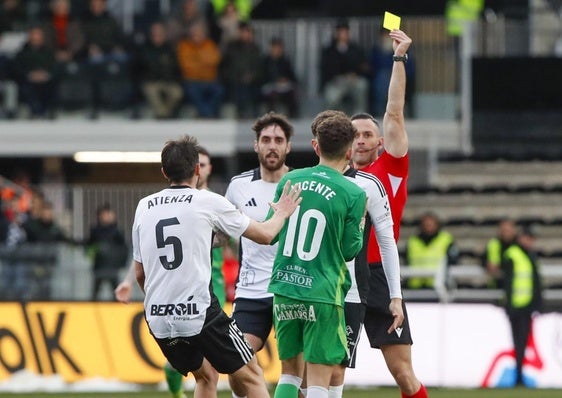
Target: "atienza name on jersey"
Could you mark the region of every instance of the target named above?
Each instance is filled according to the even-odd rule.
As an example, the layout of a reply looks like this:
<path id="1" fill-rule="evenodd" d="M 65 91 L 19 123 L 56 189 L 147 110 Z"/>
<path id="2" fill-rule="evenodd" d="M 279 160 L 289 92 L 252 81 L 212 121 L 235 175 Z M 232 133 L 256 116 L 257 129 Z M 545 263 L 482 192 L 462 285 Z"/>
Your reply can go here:
<path id="1" fill-rule="evenodd" d="M 189 194 L 182 194 L 184 195 L 168 196 L 158 196 L 151 199 L 147 201 L 147 205 L 148 209 L 150 209 L 155 206 L 163 204 L 184 203 L 191 203 L 193 195 Z"/>

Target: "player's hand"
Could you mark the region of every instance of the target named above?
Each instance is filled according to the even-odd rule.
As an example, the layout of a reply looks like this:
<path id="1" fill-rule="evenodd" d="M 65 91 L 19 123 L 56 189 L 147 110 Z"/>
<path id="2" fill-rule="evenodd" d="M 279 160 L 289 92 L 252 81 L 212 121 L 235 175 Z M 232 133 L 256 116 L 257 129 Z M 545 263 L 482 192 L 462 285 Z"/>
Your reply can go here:
<path id="1" fill-rule="evenodd" d="M 114 292 L 115 296 L 118 301 L 122 303 L 127 304 L 131 301 L 130 300 L 132 293 L 132 284 L 126 281 L 122 281 L 117 287 Z"/>
<path id="2" fill-rule="evenodd" d="M 394 55 L 399 56 L 404 56 L 407 52 L 413 40 L 407 36 L 403 31 L 397 29 L 392 31 L 388 34 L 393 40 L 393 45 Z"/>
<path id="3" fill-rule="evenodd" d="M 401 327 L 404 320 L 404 315 L 402 305 L 402 299 L 398 298 L 392 298 L 389 305 L 389 309 L 394 319 L 393 323 L 387 331 L 388 334 L 391 334 L 396 329 Z"/>
<path id="4" fill-rule="evenodd" d="M 270 206 L 274 209 L 275 213 L 287 219 L 292 214 L 302 201 L 300 184 L 296 184 L 292 186 L 289 179 L 285 184 L 281 195 L 278 201 L 274 203 L 270 203 Z"/>

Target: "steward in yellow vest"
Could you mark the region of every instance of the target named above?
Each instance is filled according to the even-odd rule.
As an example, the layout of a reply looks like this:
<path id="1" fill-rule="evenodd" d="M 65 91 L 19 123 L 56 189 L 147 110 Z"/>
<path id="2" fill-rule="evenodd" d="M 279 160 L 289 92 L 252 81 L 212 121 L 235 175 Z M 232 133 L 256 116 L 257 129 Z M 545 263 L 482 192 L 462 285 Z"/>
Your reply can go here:
<path id="1" fill-rule="evenodd" d="M 514 221 L 507 218 L 501 220 L 498 225 L 498 229 L 497 236 L 489 240 L 486 246 L 483 261 L 483 266 L 487 271 L 491 278 L 490 282 L 488 286 L 492 288 L 494 287 L 501 288 L 503 287 L 503 276 L 501 270 L 501 264 L 505 250 L 515 243 L 517 236 L 517 229 Z"/>
<path id="2" fill-rule="evenodd" d="M 524 384 L 522 369 L 527 340 L 531 330 L 533 312 L 539 311 L 542 305 L 542 299 L 541 295 L 542 289 L 537 263 L 534 252 L 535 233 L 529 229 L 525 229 L 519 236 L 516 243 L 507 248 L 503 256 L 502 267 L 504 274 L 505 306 L 510 323 L 516 356 L 516 375 L 515 384 Z"/>
<path id="3" fill-rule="evenodd" d="M 463 32 L 464 24 L 468 22 L 476 21 L 479 17 L 484 7 L 484 0 L 449 0 L 446 5 L 445 14 L 447 25 L 447 33 L 452 36 L 461 36 Z"/>
<path id="4" fill-rule="evenodd" d="M 411 236 L 407 241 L 406 254 L 407 264 L 411 267 L 428 269 L 436 271 L 442 266 L 446 267 L 457 263 L 458 259 L 458 250 L 455 244 L 453 236 L 448 232 L 441 229 L 438 218 L 434 214 L 428 213 L 420 219 L 420 232 L 416 235 Z M 434 284 L 434 277 L 414 277 L 408 279 L 407 287 L 415 289 L 422 288 L 433 288 Z"/>

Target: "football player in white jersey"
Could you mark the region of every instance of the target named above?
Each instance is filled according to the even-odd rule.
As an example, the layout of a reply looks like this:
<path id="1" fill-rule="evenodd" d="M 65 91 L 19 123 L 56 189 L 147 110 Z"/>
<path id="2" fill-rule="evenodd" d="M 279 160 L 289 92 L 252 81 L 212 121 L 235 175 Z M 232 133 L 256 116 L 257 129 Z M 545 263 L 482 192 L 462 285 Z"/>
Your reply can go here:
<path id="1" fill-rule="evenodd" d="M 248 398 L 269 397 L 262 372 L 252 350 L 233 320 L 225 314 L 211 288 L 211 262 L 210 253 L 214 234 L 218 231 L 236 238 L 243 236 L 264 244 L 270 243 L 300 203 L 300 188 L 287 183 L 279 200 L 271 205 L 274 215 L 265 222 L 256 222 L 240 212 L 222 196 L 208 191 L 195 189 L 199 173 L 197 139 L 186 136 L 177 140 L 168 141 L 162 151 L 162 173 L 171 185 L 167 188 L 141 199 L 137 207 L 132 230 L 133 252 L 137 282 L 145 294 L 144 304 L 146 321 L 153 337 L 172 366 L 183 374 L 200 370 L 205 358 L 220 372 L 230 374 L 234 382 L 233 389 L 238 393 L 247 393 Z M 235 390 L 239 385 L 243 390 Z"/>
<path id="2" fill-rule="evenodd" d="M 198 394 L 202 397 L 216 397 L 218 377 L 218 373 L 210 364 L 207 360 L 204 360 L 201 369 L 194 373 Z M 166 362 L 164 366 L 164 371 L 168 389 L 173 398 L 185 398 L 186 396 L 183 391 L 183 375 Z M 121 283 L 117 287 L 114 292 L 117 300 L 125 304 L 129 303 L 132 294 L 133 284 L 135 281 L 135 269 L 134 262 L 132 262 L 127 274 Z M 208 181 L 211 174 L 212 166 L 210 160 L 210 155 L 207 150 L 200 146 L 198 147 L 200 170 L 200 174 L 197 183 L 197 189 L 209 189 Z M 221 298 L 219 293 L 222 293 L 224 302 L 224 279 L 220 280 L 216 278 L 217 273 L 213 263 L 212 277 L 213 289 L 221 304 Z M 216 252 L 219 248 L 213 248 L 213 257 Z M 218 288 L 222 288 L 222 292 L 217 292 Z"/>
<path id="3" fill-rule="evenodd" d="M 293 134 L 293 127 L 284 115 L 273 112 L 269 112 L 257 119 L 252 128 L 256 135 L 254 149 L 258 156 L 259 167 L 242 173 L 232 178 L 225 195 L 240 211 L 258 221 L 265 220 L 269 210 L 269 203 L 273 200 L 278 181 L 291 169 L 284 163 L 291 148 L 290 140 Z M 240 243 L 240 269 L 235 291 L 233 317 L 256 353 L 263 348 L 272 329 L 273 294 L 267 292 L 273 263 L 278 245 L 262 245 L 242 237 Z"/>

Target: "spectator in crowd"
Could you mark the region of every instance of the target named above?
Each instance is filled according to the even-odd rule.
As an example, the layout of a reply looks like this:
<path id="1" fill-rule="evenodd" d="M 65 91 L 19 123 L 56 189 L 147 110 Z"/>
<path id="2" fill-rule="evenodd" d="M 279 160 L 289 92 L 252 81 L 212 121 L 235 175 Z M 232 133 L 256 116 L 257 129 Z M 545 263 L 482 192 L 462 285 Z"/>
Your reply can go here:
<path id="1" fill-rule="evenodd" d="M 102 283 L 106 281 L 112 285 L 114 291 L 118 285 L 118 275 L 121 268 L 125 267 L 129 256 L 129 250 L 125 242 L 124 236 L 122 232 L 118 227 L 114 210 L 106 203 L 99 207 L 97 211 L 97 224 L 91 227 L 88 242 L 88 248 L 93 256 L 94 268 L 94 281 L 92 295 L 92 300 L 97 300 Z"/>
<path id="2" fill-rule="evenodd" d="M 0 196 L 0 246 L 1 248 L 5 244 L 7 236 L 9 224 L 9 222 L 4 212 L 3 203 L 3 202 Z"/>
<path id="3" fill-rule="evenodd" d="M 89 8 L 84 14 L 81 21 L 85 43 L 85 51 L 90 62 L 97 63 L 109 60 L 120 60 L 127 56 L 124 52 L 124 36 L 118 21 L 106 10 L 106 0 L 90 0 L 89 4 Z"/>
<path id="4" fill-rule="evenodd" d="M 501 267 L 502 259 L 506 249 L 516 242 L 517 234 L 517 228 L 515 223 L 512 219 L 507 218 L 500 220 L 498 227 L 497 236 L 489 240 L 487 243 L 483 259 L 483 265 L 486 270 L 492 279 L 490 287 L 503 288 L 503 282 L 502 284 L 503 277 Z"/>
<path id="5" fill-rule="evenodd" d="M 219 114 L 223 93 L 223 89 L 218 79 L 218 70 L 221 59 L 221 55 L 218 47 L 214 41 L 208 37 L 204 24 L 195 24 L 190 27 L 189 37 L 180 41 L 177 47 L 177 55 L 183 81 L 183 86 L 185 95 L 189 102 L 195 107 L 200 118 L 217 118 Z"/>
<path id="6" fill-rule="evenodd" d="M 54 51 L 46 45 L 44 31 L 39 26 L 34 26 L 28 30 L 29 35 L 27 43 L 24 46 L 16 55 L 14 61 L 14 71 L 18 79 L 21 94 L 25 103 L 29 108 L 31 118 L 37 118 L 54 117 L 54 112 L 53 105 L 55 102 L 55 72 L 56 64 Z"/>
<path id="7" fill-rule="evenodd" d="M 379 116 L 385 113 L 387 101 L 390 78 L 394 62 L 393 57 L 394 53 L 392 40 L 388 38 L 388 31 L 382 27 L 380 31 L 379 41 L 373 48 L 370 55 L 370 67 L 371 71 L 370 90 L 370 108 L 373 115 Z M 415 83 L 415 68 L 411 51 L 409 52 L 407 62 L 405 62 L 405 67 L 407 83 L 405 94 L 405 112 L 406 116 L 413 116 L 413 107 L 412 100 Z"/>
<path id="8" fill-rule="evenodd" d="M 87 61 L 92 89 L 92 111 L 90 116 L 93 120 L 98 117 L 99 110 L 102 104 L 102 86 L 108 72 L 114 75 L 121 73 L 126 76 L 128 67 L 129 57 L 125 49 L 125 37 L 118 22 L 107 10 L 106 0 L 90 0 L 88 9 L 84 14 L 81 20 L 81 28 L 83 32 L 85 44 L 81 54 Z M 114 103 L 127 102 L 129 94 L 125 90 L 121 93 L 116 86 L 110 98 Z"/>
<path id="9" fill-rule="evenodd" d="M 364 53 L 357 43 L 351 41 L 349 23 L 345 20 L 340 20 L 336 25 L 333 39 L 330 44 L 322 49 L 320 68 L 321 84 L 325 105 L 329 109 L 340 110 L 351 114 L 363 112 L 367 109 L 368 91 L 368 81 L 365 76 L 368 72 L 368 63 Z"/>
<path id="10" fill-rule="evenodd" d="M 0 186 L 0 195 L 6 204 L 13 200 L 14 202 L 13 209 L 19 213 L 25 214 L 30 210 L 33 199 L 33 192 L 30 175 L 25 169 L 16 169 L 11 176 L 11 181 L 6 179 L 0 178 L 1 183 Z"/>
<path id="11" fill-rule="evenodd" d="M 438 271 L 442 267 L 448 267 L 452 265 L 456 265 L 458 261 L 459 253 L 453 237 L 450 233 L 442 229 L 438 217 L 432 213 L 426 213 L 421 217 L 418 234 L 410 236 L 407 241 L 406 252 L 406 256 L 407 264 L 413 268 Z M 416 289 L 425 288 L 434 288 L 434 277 L 413 277 L 408 279 L 408 287 Z"/>
<path id="12" fill-rule="evenodd" d="M 297 84 L 297 79 L 290 60 L 285 56 L 284 44 L 281 38 L 275 37 L 271 39 L 269 52 L 264 61 L 264 83 L 261 88 L 262 95 L 269 111 L 281 112 L 280 106 L 285 108 L 289 116 L 293 118 L 298 117 Z"/>
<path id="13" fill-rule="evenodd" d="M 21 212 L 17 200 L 17 196 L 3 200 L 4 206 L 3 210 L 5 218 L 7 222 L 6 233 L 6 237 L 4 243 L 7 257 L 2 265 L 1 272 L 1 285 L 0 294 L 4 300 L 19 300 L 26 299 L 30 291 L 29 286 L 29 270 L 26 263 L 21 259 L 21 247 L 27 240 L 25 232 L 22 225 L 26 217 L 25 213 Z"/>
<path id="14" fill-rule="evenodd" d="M 220 36 L 220 47 L 223 51 L 227 45 L 238 37 L 238 26 L 241 20 L 240 14 L 235 6 L 232 2 L 228 2 L 225 6 L 222 12 L 217 19 L 217 23 L 221 33 Z"/>
<path id="15" fill-rule="evenodd" d="M 26 13 L 25 4 L 23 0 L 3 0 L 0 6 L 0 32 L 5 31 L 15 31 L 24 30 L 26 23 Z"/>
<path id="16" fill-rule="evenodd" d="M 516 377 L 514 381 L 516 385 L 526 385 L 523 371 L 523 363 L 528 339 L 531 332 L 533 313 L 541 310 L 542 302 L 542 289 L 535 249 L 536 235 L 535 231 L 529 226 L 524 228 L 517 238 L 504 252 L 502 259 L 502 268 L 504 272 L 505 307 L 510 322 L 516 359 Z"/>
<path id="17" fill-rule="evenodd" d="M 255 41 L 253 28 L 247 22 L 241 22 L 238 27 L 238 38 L 228 44 L 224 52 L 223 62 L 221 66 L 224 80 L 227 87 L 229 99 L 236 105 L 237 115 L 240 118 L 256 118 L 259 112 L 260 98 L 260 87 L 262 82 L 263 70 L 263 57 L 261 51 Z"/>
<path id="18" fill-rule="evenodd" d="M 55 50 L 56 61 L 63 63 L 73 61 L 76 55 L 84 45 L 84 37 L 79 23 L 71 14 L 71 4 L 70 0 L 51 0 L 50 9 L 44 23 L 44 27 L 47 44 Z"/>
<path id="19" fill-rule="evenodd" d="M 39 197 L 35 196 L 34 203 L 35 211 L 31 213 L 23 223 L 22 226 L 26 234 L 27 242 L 31 245 L 26 250 L 32 255 L 27 266 L 32 280 L 34 289 L 33 294 L 33 299 L 47 300 L 51 298 L 51 276 L 57 261 L 57 246 L 52 243 L 68 241 L 61 227 L 55 222 L 54 215 L 53 206 L 51 202 L 43 200 Z M 39 217 L 33 216 L 33 213 L 39 211 Z M 39 207 L 38 211 L 35 207 Z"/>
<path id="20" fill-rule="evenodd" d="M 33 209 L 23 224 L 23 227 L 26 233 L 27 241 L 31 243 L 39 242 L 48 243 L 68 241 L 61 227 L 55 222 L 54 215 L 54 211 L 52 203 L 41 198 L 42 194 L 38 193 L 33 195 L 35 196 Z"/>
<path id="21" fill-rule="evenodd" d="M 208 29 L 207 23 L 204 15 L 199 8 L 197 0 L 183 0 L 180 4 L 180 9 L 173 13 L 166 23 L 167 35 L 172 44 L 175 45 L 182 39 L 189 36 L 191 27 L 196 24 L 202 24 L 207 31 Z"/>
<path id="22" fill-rule="evenodd" d="M 16 116 L 18 108 L 18 90 L 16 82 L 13 80 L 14 76 L 12 68 L 13 67 L 10 55 L 0 51 L 0 118 L 12 119 Z M 2 41 L 4 32 L 8 30 L 8 26 L 7 23 L 2 21 L 0 13 L 0 42 Z"/>
<path id="23" fill-rule="evenodd" d="M 167 119 L 172 117 L 176 114 L 183 97 L 182 86 L 181 88 L 178 60 L 174 50 L 167 40 L 165 27 L 160 21 L 152 24 L 150 28 L 149 41 L 143 46 L 139 52 L 139 65 L 141 72 L 142 86 L 142 90 L 154 116 L 158 119 Z"/>
<path id="24" fill-rule="evenodd" d="M 215 13 L 219 17 L 230 4 L 234 5 L 238 14 L 240 15 L 241 20 L 246 21 L 250 19 L 254 1 L 252 0 L 210 0 Z"/>

